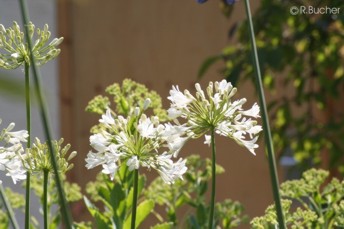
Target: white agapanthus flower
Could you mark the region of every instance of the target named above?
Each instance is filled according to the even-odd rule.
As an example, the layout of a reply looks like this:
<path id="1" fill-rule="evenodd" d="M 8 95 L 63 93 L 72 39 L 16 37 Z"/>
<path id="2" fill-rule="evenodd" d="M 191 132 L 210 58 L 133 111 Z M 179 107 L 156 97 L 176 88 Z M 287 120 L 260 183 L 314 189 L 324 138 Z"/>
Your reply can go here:
<path id="1" fill-rule="evenodd" d="M 10 176 L 15 184 L 17 181 L 26 179 L 26 171 L 22 163 L 21 156 L 24 151 L 22 143 L 27 141 L 28 133 L 26 130 L 16 131 L 12 131 L 16 124 L 12 123 L 6 128 L 0 132 L 0 170 L 6 172 L 6 176 Z M 0 183 L 2 182 L 0 179 Z M 0 123 L 1 125 L 1 118 Z"/>
<path id="2" fill-rule="evenodd" d="M 251 153 L 255 154 L 255 150 L 258 146 L 257 141 L 259 132 L 261 132 L 262 128 L 255 119 L 260 117 L 259 114 L 259 106 L 255 103 L 250 110 L 243 110 L 242 105 L 247 102 L 245 98 L 234 100 L 232 98 L 238 90 L 225 80 L 220 81 L 222 82 L 210 82 L 205 93 L 197 82 L 195 85 L 196 91 L 196 96 L 193 96 L 187 89 L 182 93 L 177 86 L 173 86 L 170 91 L 170 95 L 168 98 L 171 102 L 171 106 L 168 111 L 169 117 L 176 120 L 179 117 L 186 119 L 184 126 L 187 129 L 189 137 L 196 138 L 205 135 L 205 144 L 210 145 L 211 141 L 210 136 L 205 134 L 210 131 L 214 130 L 217 134 L 229 137 L 233 139 L 239 144 L 247 148 Z"/>
<path id="3" fill-rule="evenodd" d="M 172 155 L 168 153 L 164 152 L 163 154 L 158 156 L 157 159 L 157 165 L 159 165 L 155 167 L 161 176 L 161 177 L 164 181 L 164 182 L 169 184 L 174 182 L 177 178 L 182 178 L 182 176 L 187 170 L 187 168 L 185 164 L 186 162 L 187 161 L 180 158 L 177 162 L 174 163 L 171 158 L 172 158 Z"/>
<path id="4" fill-rule="evenodd" d="M 145 109 L 149 107 L 150 100 L 148 98 L 144 103 L 142 111 L 139 107 L 132 110 L 126 118 L 120 115 L 117 115 L 109 109 L 106 112 L 99 121 L 102 125 L 102 130 L 90 137 L 90 144 L 96 152 L 90 151 L 86 159 L 86 167 L 90 169 L 101 165 L 103 168 L 102 172 L 109 175 L 113 180 L 119 166 L 125 162 L 130 171 L 144 167 L 156 169 L 166 183 L 172 183 L 178 178 L 182 179 L 182 175 L 186 172 L 185 160 L 181 159 L 175 162 L 171 159 L 173 155 L 176 156 L 185 142 L 185 132 L 187 128 L 183 126 L 176 126 L 169 123 L 161 124 L 157 116 L 148 117 L 143 113 Z"/>

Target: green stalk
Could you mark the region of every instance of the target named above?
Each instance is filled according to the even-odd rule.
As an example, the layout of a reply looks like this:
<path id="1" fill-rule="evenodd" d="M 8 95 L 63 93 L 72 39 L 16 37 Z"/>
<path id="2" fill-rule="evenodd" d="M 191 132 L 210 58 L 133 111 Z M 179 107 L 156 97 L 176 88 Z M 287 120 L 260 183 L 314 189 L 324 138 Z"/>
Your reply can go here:
<path id="1" fill-rule="evenodd" d="M 5 194 L 4 188 L 3 187 L 1 183 L 0 185 L 0 194 L 3 201 L 3 204 L 6 209 L 9 219 L 14 229 L 19 229 L 19 227 L 15 217 L 13 211 L 9 202 Z"/>
<path id="2" fill-rule="evenodd" d="M 211 137 L 212 155 L 212 188 L 211 195 L 210 212 L 209 225 L 208 227 L 209 229 L 213 229 L 214 225 L 214 213 L 215 203 L 216 185 L 216 156 L 215 137 L 215 133 L 214 128 L 212 128 L 211 133 Z"/>
<path id="3" fill-rule="evenodd" d="M 25 67 L 24 65 L 25 71 L 25 87 L 26 107 L 26 120 L 28 135 L 27 144 L 27 148 L 31 148 L 31 109 L 30 88 L 29 67 L 29 63 L 25 63 Z M 30 227 L 30 180 L 31 176 L 30 171 L 27 171 L 26 176 L 26 191 L 25 198 L 26 196 L 25 209 L 25 229 L 29 229 Z"/>
<path id="4" fill-rule="evenodd" d="M 276 166 L 275 160 L 274 151 L 268 117 L 265 98 L 264 93 L 262 82 L 258 56 L 252 19 L 249 0 L 245 0 L 245 4 L 246 12 L 249 24 L 250 38 L 253 57 L 253 61 L 255 72 L 256 77 L 257 89 L 259 96 L 259 100 L 261 109 L 264 135 L 266 147 L 268 152 L 268 160 L 271 180 L 274 199 L 277 213 L 277 217 L 279 224 L 279 228 L 283 229 L 286 228 L 283 212 L 282 208 L 280 195 L 279 190 L 279 184 Z"/>
<path id="5" fill-rule="evenodd" d="M 44 223 L 44 229 L 48 229 L 48 180 L 49 170 L 44 170 L 43 173 L 44 177 L 43 184 L 43 205 Z"/>
<path id="6" fill-rule="evenodd" d="M 52 141 L 51 133 L 50 129 L 46 110 L 45 103 L 41 90 L 40 78 L 40 74 L 36 65 L 34 57 L 32 50 L 32 42 L 29 36 L 29 32 L 27 26 L 29 22 L 29 18 L 28 13 L 26 2 L 25 0 L 19 0 L 20 8 L 25 31 L 25 35 L 29 50 L 30 61 L 32 68 L 33 76 L 35 87 L 35 92 L 37 97 L 40 110 L 40 114 L 42 119 L 43 127 L 47 141 L 49 151 L 54 174 L 55 174 L 55 180 L 57 188 L 59 198 L 59 202 L 62 216 L 64 220 L 65 225 L 67 229 L 73 228 L 72 224 L 72 220 L 67 202 L 65 196 L 60 176 L 57 161 L 56 163 L 55 149 L 53 148 Z"/>
<path id="7" fill-rule="evenodd" d="M 138 169 L 134 169 L 134 186 L 132 206 L 132 212 L 131 225 L 131 229 L 135 229 L 136 228 L 135 223 L 136 225 L 136 217 L 137 203 L 138 187 Z"/>

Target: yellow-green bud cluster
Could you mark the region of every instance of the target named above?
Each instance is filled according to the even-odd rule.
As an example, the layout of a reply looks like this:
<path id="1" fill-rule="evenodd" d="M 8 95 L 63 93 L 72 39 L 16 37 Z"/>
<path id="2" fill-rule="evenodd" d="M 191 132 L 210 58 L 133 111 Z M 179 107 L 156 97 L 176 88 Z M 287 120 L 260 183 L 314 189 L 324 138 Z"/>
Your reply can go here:
<path id="1" fill-rule="evenodd" d="M 53 167 L 51 163 L 51 159 L 49 149 L 47 143 L 41 143 L 37 137 L 32 147 L 28 149 L 24 158 L 24 164 L 27 170 L 33 172 L 37 172 L 48 171 L 49 173 L 53 173 Z M 71 152 L 67 158 L 67 154 L 71 146 L 68 144 L 62 147 L 63 139 L 58 140 L 60 141 L 53 140 L 52 142 L 56 155 L 56 160 L 59 168 L 59 172 L 63 174 L 72 168 L 73 168 L 73 164 L 68 162 L 76 156 L 76 151 Z"/>

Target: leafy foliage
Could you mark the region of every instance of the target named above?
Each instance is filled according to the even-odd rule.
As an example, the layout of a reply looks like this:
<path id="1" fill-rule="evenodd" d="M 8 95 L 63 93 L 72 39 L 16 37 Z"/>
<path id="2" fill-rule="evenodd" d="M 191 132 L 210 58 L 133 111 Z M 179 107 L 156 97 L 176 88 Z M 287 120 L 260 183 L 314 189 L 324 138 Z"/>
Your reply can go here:
<path id="1" fill-rule="evenodd" d="M 60 224 L 62 223 L 62 219 L 60 214 L 59 203 L 59 199 L 54 178 L 54 174 L 49 174 L 48 191 L 49 194 L 48 199 L 48 209 L 50 222 L 48 227 L 52 229 L 59 228 Z M 68 203 L 76 202 L 82 199 L 81 189 L 80 186 L 75 183 L 71 183 L 66 180 L 65 175 L 60 176 L 64 182 L 64 188 L 66 195 L 66 199 Z M 43 202 L 43 174 L 36 174 L 31 177 L 31 186 L 36 196 L 40 198 L 41 205 Z"/>
<path id="2" fill-rule="evenodd" d="M 49 218 L 51 219 L 49 227 L 51 229 L 58 228 L 61 223 L 61 218 L 58 206 L 59 203 L 57 190 L 56 185 L 53 178 L 54 174 L 50 174 L 48 189 L 49 196 L 48 200 Z M 25 199 L 23 194 L 15 192 L 9 188 L 6 188 L 5 193 L 13 209 L 15 210 L 24 212 L 25 208 Z M 64 187 L 68 203 L 72 203 L 78 201 L 82 198 L 81 189 L 76 183 L 71 183 L 66 181 L 64 176 L 62 176 L 64 183 Z M 31 188 L 39 199 L 42 205 L 43 201 L 43 174 L 35 174 L 31 176 Z M 9 228 L 9 221 L 7 213 L 0 209 L 0 228 Z M 39 228 L 39 223 L 37 219 L 33 216 L 31 216 L 31 223 L 34 228 Z M 2 204 L 0 204 L 0 208 L 2 208 Z M 25 182 L 22 184 L 25 185 Z M 50 210 L 54 209 L 54 211 Z"/>
<path id="3" fill-rule="evenodd" d="M 93 113 L 100 114 L 104 114 L 107 108 L 113 106 L 116 113 L 127 116 L 129 113 L 130 109 L 133 109 L 138 106 L 142 109 L 145 99 L 150 98 L 151 100 L 150 108 L 152 108 L 153 114 L 159 117 L 162 121 L 167 119 L 167 112 L 162 108 L 162 104 L 160 95 L 156 92 L 152 90 L 148 90 L 146 86 L 142 84 L 136 82 L 129 79 L 123 79 L 122 85 L 115 83 L 107 87 L 105 91 L 108 96 L 103 96 L 99 95 L 90 101 L 87 107 L 86 106 L 86 111 Z M 96 127 L 93 128 L 95 131 Z"/>
<path id="4" fill-rule="evenodd" d="M 158 205 L 164 206 L 167 221 L 172 223 L 177 228 L 181 228 L 183 226 L 187 228 L 206 228 L 207 226 L 209 213 L 209 207 L 206 201 L 205 195 L 208 188 L 208 182 L 211 178 L 211 159 L 201 159 L 199 156 L 193 155 L 187 158 L 188 168 L 189 168 L 185 175 L 185 180 L 178 180 L 172 185 L 165 184 L 161 178 L 156 178 L 147 189 L 145 192 L 145 196 L 149 199 L 155 200 Z M 238 202 L 227 199 L 222 202 L 216 203 L 215 210 L 215 219 L 216 225 L 221 226 L 221 228 L 233 228 L 245 221 L 246 217 L 242 215 L 243 211 L 242 205 Z M 187 217 L 184 218 L 184 222 L 177 219 L 177 211 L 183 206 L 189 206 L 193 211 L 189 213 Z M 217 174 L 221 174 L 225 171 L 221 166 L 216 165 Z"/>
<path id="5" fill-rule="evenodd" d="M 95 219 L 95 227 L 98 228 L 121 228 L 130 228 L 131 213 L 133 190 L 133 173 L 129 172 L 127 166 L 123 165 L 122 166 L 112 182 L 107 176 L 99 173 L 95 182 L 89 182 L 87 185 L 86 191 L 89 195 L 92 201 L 101 203 L 102 208 L 100 209 L 93 204 L 87 197 L 84 197 L 85 202 L 88 209 L 91 214 Z M 154 207 L 154 201 L 150 200 L 144 200 L 138 203 L 136 221 L 137 223 L 137 228 L 151 212 Z M 138 194 L 139 198 L 142 193 L 146 180 L 144 176 L 140 175 L 139 178 Z"/>
<path id="6" fill-rule="evenodd" d="M 283 210 L 285 213 L 284 217 L 285 217 L 287 225 L 291 228 L 313 228 L 312 226 L 315 221 L 316 221 L 317 217 L 317 216 L 313 211 L 309 210 L 304 210 L 300 208 L 297 208 L 295 212 L 290 213 L 290 209 L 291 207 L 292 201 L 288 200 L 282 200 L 282 206 Z M 272 205 L 267 208 L 263 217 L 255 217 L 251 222 L 253 228 L 259 229 L 274 228 L 278 228 L 278 224 L 275 207 L 276 206 Z"/>
<path id="7" fill-rule="evenodd" d="M 5 190 L 5 194 L 11 206 L 15 209 L 19 209 L 24 208 L 25 205 L 25 201 L 24 196 L 19 193 L 15 192 L 9 188 L 6 188 Z M 0 204 L 0 228 L 9 228 L 9 219 L 7 213 L 3 210 L 4 208 L 2 201 Z"/>
<path id="8" fill-rule="evenodd" d="M 325 181 L 328 178 L 329 172 L 322 170 L 311 169 L 305 172 L 304 171 L 302 178 L 298 180 L 287 181 L 282 184 L 280 189 L 282 198 L 287 198 L 282 201 L 283 208 L 285 215 L 286 223 L 292 228 L 318 228 L 320 229 L 333 228 L 333 226 L 340 227 L 344 226 L 343 216 L 344 196 L 344 181 L 340 181 L 336 178 L 333 178 L 328 184 L 324 186 Z M 251 222 L 253 228 L 275 228 L 278 223 L 275 211 L 275 207 L 272 205 L 267 208 L 264 216 L 254 218 Z M 292 203 L 302 206 L 294 210 L 292 208 Z"/>
<path id="9" fill-rule="evenodd" d="M 201 160 L 199 156 L 189 156 L 188 161 L 189 169 L 184 180 L 176 180 L 175 184 L 168 185 L 159 177 L 154 180 L 144 189 L 146 181 L 144 176 L 140 175 L 139 180 L 139 202 L 137 210 L 137 226 L 145 220 L 152 212 L 160 222 L 150 228 L 157 229 L 167 229 L 184 227 L 189 228 L 202 228 L 206 227 L 209 207 L 206 203 L 205 195 L 207 190 L 208 182 L 211 177 L 211 160 Z M 132 190 L 133 174 L 129 172 L 126 166 L 122 165 L 120 170 L 112 182 L 106 175 L 99 173 L 96 180 L 87 184 L 86 192 L 88 193 L 90 199 L 84 197 L 87 208 L 95 220 L 94 224 L 90 226 L 78 224 L 77 228 L 130 228 L 131 213 L 133 189 Z M 216 204 L 216 224 L 224 228 L 234 228 L 246 221 L 246 216 L 243 216 L 243 206 L 239 203 L 228 199 Z M 178 211 L 183 206 L 188 206 L 195 210 L 187 214 L 183 221 L 177 219 Z M 166 216 L 161 215 L 155 211 L 155 205 L 164 206 Z M 217 171 L 219 175 L 225 171 L 222 167 L 217 165 Z"/>
<path id="10" fill-rule="evenodd" d="M 291 152 L 298 163 L 307 167 L 321 162 L 321 152 L 328 151 L 330 156 L 329 165 L 343 172 L 344 144 L 342 140 L 344 136 L 344 122 L 342 118 L 343 111 L 336 107 L 341 98 L 344 81 L 344 70 L 343 66 L 344 54 L 343 24 L 344 20 L 343 14 L 302 14 L 294 15 L 289 12 L 294 7 L 299 8 L 308 5 L 318 8 L 323 7 L 344 9 L 344 2 L 340 0 L 318 0 L 307 2 L 297 1 L 262 0 L 260 6 L 256 11 L 253 19 L 258 53 L 261 61 L 260 66 L 262 72 L 264 85 L 270 90 L 271 94 L 269 109 L 272 120 L 272 129 L 274 144 L 280 155 Z M 230 27 L 230 38 L 236 37 L 239 43 L 225 47 L 221 54 L 206 59 L 200 69 L 200 77 L 216 60 L 223 59 L 225 66 L 220 70 L 226 79 L 235 84 L 241 79 L 252 79 L 253 69 L 251 65 L 251 48 L 249 44 L 248 21 Z"/>

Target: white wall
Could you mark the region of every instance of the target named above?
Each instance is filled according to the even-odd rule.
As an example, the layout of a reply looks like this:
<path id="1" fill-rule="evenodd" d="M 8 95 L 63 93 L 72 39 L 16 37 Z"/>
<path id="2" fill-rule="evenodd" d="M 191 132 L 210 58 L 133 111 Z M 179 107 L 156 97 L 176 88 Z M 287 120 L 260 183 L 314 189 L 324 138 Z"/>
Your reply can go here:
<path id="1" fill-rule="evenodd" d="M 41 81 L 46 101 L 49 114 L 50 126 L 51 126 L 54 138 L 59 138 L 59 118 L 58 95 L 57 62 L 55 60 L 48 63 L 40 68 L 42 77 Z M 0 117 L 2 120 L 1 129 L 8 125 L 11 121 L 16 123 L 15 130 L 26 129 L 25 101 L 25 97 L 12 96 L 1 91 L 0 92 Z M 44 24 L 48 24 L 53 38 L 56 36 L 56 12 L 55 1 L 51 0 L 26 0 L 29 7 L 30 17 L 31 21 L 36 25 L 36 28 L 42 28 Z M 12 25 L 13 21 L 17 21 L 22 29 L 22 21 L 19 9 L 19 5 L 18 1 L 12 0 L 0 0 L 0 24 L 3 24 L 6 28 Z M 40 115 L 39 115 L 36 103 L 33 103 L 32 112 L 32 137 L 38 137 L 43 141 L 45 140 L 42 128 Z M 24 85 L 25 81 L 24 79 L 23 68 L 21 68 L 14 70 L 0 70 L 0 78 L 6 78 L 13 79 Z M 11 180 L 6 177 L 4 173 L 0 171 L 0 178 L 3 182 L 4 187 L 11 186 L 17 191 L 24 193 L 24 189 L 19 183 L 15 186 L 13 185 Z M 31 208 L 34 215 L 40 220 L 38 209 L 37 200 L 34 200 L 35 203 Z M 19 220 L 20 228 L 24 228 L 23 216 L 21 215 Z"/>

